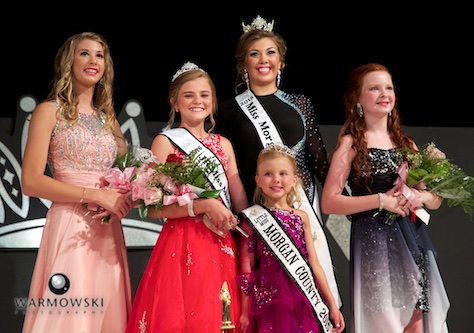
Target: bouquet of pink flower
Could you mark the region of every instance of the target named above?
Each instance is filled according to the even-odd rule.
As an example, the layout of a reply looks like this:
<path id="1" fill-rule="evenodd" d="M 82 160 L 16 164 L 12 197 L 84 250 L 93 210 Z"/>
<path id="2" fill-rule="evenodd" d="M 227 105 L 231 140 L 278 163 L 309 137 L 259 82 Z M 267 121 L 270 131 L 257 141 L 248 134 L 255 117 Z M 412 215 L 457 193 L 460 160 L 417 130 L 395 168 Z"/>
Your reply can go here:
<path id="1" fill-rule="evenodd" d="M 468 214 L 471 220 L 474 206 L 474 178 L 468 175 L 457 165 L 452 163 L 447 159 L 445 154 L 438 149 L 434 143 L 429 143 L 418 152 L 406 148 L 399 151 L 405 158 L 406 162 L 399 168 L 398 172 L 400 176 L 395 183 L 400 187 L 406 198 L 416 203 L 417 198 L 410 194 L 410 188 L 425 189 L 447 200 L 448 206 L 461 206 L 466 214 Z M 392 220 L 396 217 L 396 213 L 388 213 L 387 219 Z"/>
<path id="2" fill-rule="evenodd" d="M 115 167 L 109 170 L 102 180 L 102 189 L 120 189 L 130 192 L 134 203 L 134 207 L 138 209 L 141 218 L 147 217 L 149 208 L 159 209 L 164 206 L 176 203 L 182 206 L 197 198 L 219 198 L 221 190 L 213 188 L 207 177 L 218 165 L 207 157 L 200 157 L 198 149 L 192 150 L 190 154 L 183 157 L 171 153 L 164 164 L 159 163 L 149 149 L 140 148 L 132 152 L 128 152 L 117 159 Z M 225 237 L 224 233 L 216 228 L 205 214 L 198 217 L 196 221 L 201 221 L 212 231 L 220 236 Z M 247 236 L 240 227 L 236 226 L 236 230 Z M 101 222 L 107 222 L 107 217 Z"/>
<path id="3" fill-rule="evenodd" d="M 219 198 L 220 190 L 215 190 L 207 179 L 206 174 L 218 166 L 209 159 L 197 159 L 198 150 L 195 150 L 182 158 L 174 154 L 170 154 L 164 164 L 160 164 L 149 150 L 144 148 L 139 148 L 134 153 L 128 152 L 117 160 L 117 165 L 104 176 L 104 188 L 115 188 L 126 190 L 131 192 L 132 199 L 139 211 L 140 217 L 144 218 L 148 216 L 148 208 L 154 208 L 158 209 L 165 205 L 169 205 L 176 202 L 180 205 L 185 205 L 191 200 L 202 197 L 213 198 Z"/>

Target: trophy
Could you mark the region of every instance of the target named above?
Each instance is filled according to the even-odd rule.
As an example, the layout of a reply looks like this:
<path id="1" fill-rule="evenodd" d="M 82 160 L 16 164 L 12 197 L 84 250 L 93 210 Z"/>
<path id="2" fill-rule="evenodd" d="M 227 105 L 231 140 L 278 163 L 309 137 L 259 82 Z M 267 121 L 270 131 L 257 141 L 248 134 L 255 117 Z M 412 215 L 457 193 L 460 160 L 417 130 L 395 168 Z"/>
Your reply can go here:
<path id="1" fill-rule="evenodd" d="M 221 332 L 222 333 L 234 333 L 235 324 L 234 326 L 232 323 L 230 310 L 231 298 L 229 291 L 228 286 L 226 281 L 224 281 L 220 292 L 219 298 L 222 302 L 222 325 L 220 326 Z"/>

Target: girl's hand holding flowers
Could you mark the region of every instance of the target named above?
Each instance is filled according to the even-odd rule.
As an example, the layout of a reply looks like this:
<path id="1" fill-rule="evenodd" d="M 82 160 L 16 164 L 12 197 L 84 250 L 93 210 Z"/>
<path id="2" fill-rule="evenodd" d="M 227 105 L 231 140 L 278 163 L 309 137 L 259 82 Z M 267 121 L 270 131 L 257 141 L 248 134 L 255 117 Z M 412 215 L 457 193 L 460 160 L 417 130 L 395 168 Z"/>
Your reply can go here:
<path id="1" fill-rule="evenodd" d="M 452 163 L 447 159 L 445 154 L 436 147 L 434 143 L 430 143 L 418 152 L 405 149 L 399 151 L 404 155 L 405 162 L 399 169 L 399 177 L 395 184 L 400 190 L 409 203 L 410 210 L 414 212 L 423 207 L 424 203 L 429 209 L 438 208 L 442 199 L 447 199 L 448 206 L 461 206 L 466 214 L 472 219 L 472 215 L 474 206 L 474 178 L 468 175 L 458 166 Z M 389 213 L 387 216 L 387 223 L 391 223 L 396 217 L 396 213 Z M 424 194 L 423 190 L 431 192 L 430 194 Z M 432 194 L 439 196 L 439 198 L 433 197 Z M 430 195 L 430 199 L 425 196 Z"/>
<path id="2" fill-rule="evenodd" d="M 133 153 L 129 152 L 117 160 L 117 166 L 111 169 L 104 178 L 104 184 L 102 188 L 113 189 L 130 193 L 134 207 L 138 209 L 142 218 L 147 217 L 149 208 L 157 209 L 177 202 L 180 206 L 187 205 L 192 200 L 200 198 L 215 198 L 222 210 L 208 210 L 213 201 L 206 202 L 207 208 L 202 211 L 212 211 L 215 216 L 207 214 L 197 216 L 196 219 L 205 223 L 207 227 L 221 236 L 225 236 L 230 228 L 241 230 L 237 225 L 237 221 L 231 211 L 220 202 L 220 191 L 213 188 L 206 176 L 218 167 L 212 160 L 199 157 L 197 149 L 182 158 L 174 154 L 170 154 L 164 164 L 159 163 L 149 149 L 140 148 Z"/>

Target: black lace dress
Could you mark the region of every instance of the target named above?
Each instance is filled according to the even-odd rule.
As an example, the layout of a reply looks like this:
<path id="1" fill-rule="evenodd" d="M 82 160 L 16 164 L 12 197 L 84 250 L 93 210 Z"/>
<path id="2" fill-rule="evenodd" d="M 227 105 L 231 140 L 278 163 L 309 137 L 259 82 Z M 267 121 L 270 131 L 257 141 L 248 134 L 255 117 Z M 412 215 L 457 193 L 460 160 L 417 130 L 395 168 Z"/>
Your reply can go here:
<path id="1" fill-rule="evenodd" d="M 349 217 L 352 222 L 351 231 L 351 271 L 352 311 L 351 332 L 356 333 L 402 332 L 404 327 L 409 321 L 414 309 L 424 310 L 424 332 L 448 332 L 446 321 L 449 302 L 436 261 L 436 251 L 429 237 L 426 224 L 417 218 L 414 222 L 410 216 L 403 218 L 399 217 L 394 220 L 387 219 L 385 210 L 378 214 L 378 209 L 355 214 Z M 367 190 L 363 181 L 357 186 L 354 177 L 350 177 L 349 181 L 353 195 L 364 195 L 372 193 L 385 192 L 392 188 L 397 175 L 397 169 L 402 160 L 396 149 L 386 150 L 371 148 L 369 150 L 374 178 Z"/>

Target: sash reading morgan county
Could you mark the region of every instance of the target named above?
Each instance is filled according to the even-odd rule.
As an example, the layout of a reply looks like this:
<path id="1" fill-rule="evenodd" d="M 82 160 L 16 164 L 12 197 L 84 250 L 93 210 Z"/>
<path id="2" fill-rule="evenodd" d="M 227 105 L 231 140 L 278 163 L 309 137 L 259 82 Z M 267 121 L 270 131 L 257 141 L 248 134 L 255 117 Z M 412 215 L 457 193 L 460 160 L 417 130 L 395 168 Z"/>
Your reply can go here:
<path id="1" fill-rule="evenodd" d="M 205 146 L 185 128 L 174 128 L 160 133 L 166 136 L 178 147 L 185 153 L 189 155 L 194 149 L 199 149 L 199 155 L 203 160 L 206 158 L 212 160 L 213 163 L 217 164 L 217 168 L 212 173 L 207 175 L 208 179 L 215 189 L 221 189 L 220 196 L 227 208 L 231 209 L 231 204 L 227 178 L 222 164 L 212 151 Z"/>
<path id="2" fill-rule="evenodd" d="M 314 312 L 318 319 L 320 325 L 326 333 L 331 332 L 331 324 L 329 318 L 329 311 L 319 294 L 313 275 L 311 268 L 303 256 L 300 250 L 294 243 L 291 237 L 269 210 L 260 205 L 254 205 L 242 211 L 242 214 L 251 222 L 250 224 L 283 267 L 307 298 L 311 304 Z"/>
<path id="3" fill-rule="evenodd" d="M 297 208 L 306 211 L 309 217 L 313 236 L 314 244 L 318 254 L 319 260 L 324 270 L 332 293 L 339 307 L 342 307 L 342 300 L 338 288 L 333 268 L 332 260 L 326 236 L 322 227 L 323 224 L 319 214 L 318 192 L 315 190 L 313 203 L 311 203 L 300 183 L 299 183 L 296 187 L 301 200 L 301 206 Z M 241 94 L 236 96 L 235 99 L 243 112 L 248 118 L 255 128 L 261 142 L 263 148 L 272 143 L 279 144 L 284 144 L 282 139 L 275 125 L 261 104 L 253 93 L 248 89 Z"/>

